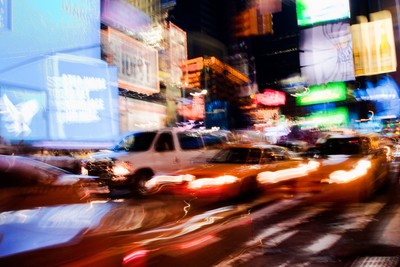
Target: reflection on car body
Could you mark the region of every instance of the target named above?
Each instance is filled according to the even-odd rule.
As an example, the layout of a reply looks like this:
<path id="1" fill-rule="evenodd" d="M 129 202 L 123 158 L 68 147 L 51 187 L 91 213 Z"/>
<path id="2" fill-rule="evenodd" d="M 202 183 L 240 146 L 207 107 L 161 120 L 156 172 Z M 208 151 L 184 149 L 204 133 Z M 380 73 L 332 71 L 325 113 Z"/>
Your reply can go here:
<path id="1" fill-rule="evenodd" d="M 260 186 L 257 176 L 260 172 L 269 171 L 298 167 L 305 160 L 300 160 L 292 157 L 288 149 L 280 146 L 263 144 L 233 144 L 224 147 L 205 164 L 191 168 L 181 170 L 172 174 L 160 175 L 155 176 L 146 183 L 147 194 L 164 193 L 171 193 L 179 195 L 217 200 L 224 199 L 251 194 L 259 190 Z"/>
<path id="2" fill-rule="evenodd" d="M 95 199 L 104 198 L 108 197 L 109 190 L 104 181 L 98 177 L 92 176 L 76 175 L 62 169 L 27 157 L 7 155 L 0 155 L 0 208 L 3 210 L 28 208 L 49 205 L 68 203 L 80 203 Z"/>
<path id="3" fill-rule="evenodd" d="M 88 158 L 82 161 L 82 174 L 96 175 L 108 180 L 108 184 L 111 191 L 125 190 L 129 193 L 140 193 L 144 183 L 154 175 L 157 174 L 171 172 L 191 166 L 193 163 L 204 162 L 206 158 L 218 151 L 219 146 L 230 141 L 230 137 L 229 132 L 221 131 L 206 131 L 182 130 L 169 128 L 151 131 L 137 131 L 130 133 L 123 137 L 117 145 L 111 150 L 95 153 Z"/>
<path id="4" fill-rule="evenodd" d="M 332 135 L 318 141 L 315 147 L 309 150 L 307 156 L 312 156 L 320 163 L 320 167 L 315 175 L 310 175 L 306 181 L 315 186 L 320 182 L 319 189 L 321 193 L 316 199 L 334 201 L 342 200 L 349 201 L 363 201 L 368 199 L 372 194 L 386 183 L 390 165 L 386 150 L 377 142 L 376 138 L 366 135 Z"/>

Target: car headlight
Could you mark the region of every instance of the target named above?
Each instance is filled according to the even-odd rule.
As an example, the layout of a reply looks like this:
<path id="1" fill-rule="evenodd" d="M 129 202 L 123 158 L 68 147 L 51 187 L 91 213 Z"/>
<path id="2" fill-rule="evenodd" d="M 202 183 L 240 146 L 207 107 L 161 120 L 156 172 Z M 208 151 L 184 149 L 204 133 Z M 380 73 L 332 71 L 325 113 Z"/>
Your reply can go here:
<path id="1" fill-rule="evenodd" d="M 188 188 L 193 189 L 199 189 L 205 187 L 219 186 L 229 184 L 235 183 L 239 181 L 237 177 L 229 175 L 224 175 L 226 176 L 221 176 L 213 178 L 202 178 L 194 180 L 188 183 Z"/>
<path id="2" fill-rule="evenodd" d="M 114 164 L 113 168 L 112 166 L 112 172 L 114 175 L 115 176 L 125 176 L 129 175 L 133 173 L 133 167 L 131 163 L 126 161 L 116 161 Z"/>
<path id="3" fill-rule="evenodd" d="M 368 160 L 360 160 L 354 167 L 354 168 L 348 171 L 342 170 L 337 170 L 329 174 L 329 179 L 322 180 L 321 182 L 336 183 L 340 184 L 341 183 L 347 183 L 357 179 L 358 178 L 366 174 L 371 167 L 372 166 L 370 161 Z"/>
<path id="4" fill-rule="evenodd" d="M 81 174 L 84 175 L 88 175 L 89 172 L 87 166 L 87 162 L 85 161 L 81 161 Z"/>

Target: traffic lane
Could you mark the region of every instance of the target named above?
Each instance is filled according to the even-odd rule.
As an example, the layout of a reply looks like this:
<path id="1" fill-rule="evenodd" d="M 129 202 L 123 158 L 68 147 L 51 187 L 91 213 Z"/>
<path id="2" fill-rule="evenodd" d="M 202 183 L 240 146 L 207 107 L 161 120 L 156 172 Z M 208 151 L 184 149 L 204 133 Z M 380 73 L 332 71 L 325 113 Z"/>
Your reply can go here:
<path id="1" fill-rule="evenodd" d="M 153 199 L 127 199 L 129 200 L 107 201 L 98 201 L 87 203 L 65 205 L 45 206 L 33 209 L 29 209 L 10 211 L 0 213 L 0 257 L 7 257 L 34 250 L 39 250 L 44 248 L 74 245 L 78 243 L 83 239 L 90 236 L 142 231 L 163 225 L 168 222 L 178 220 L 185 215 L 185 203 L 171 199 L 165 199 L 161 200 Z"/>
<path id="2" fill-rule="evenodd" d="M 251 221 L 248 216 L 246 207 L 227 206 L 179 219 L 163 225 L 156 228 L 150 217 L 142 222 L 143 227 L 137 231 L 123 231 L 119 229 L 115 231 L 89 231 L 85 234 L 68 242 L 38 249 L 17 253 L 0 258 L 0 265 L 9 266 L 17 264 L 21 266 L 119 266 L 123 263 L 127 266 L 135 266 L 144 255 L 147 263 L 157 262 L 159 258 L 169 258 L 172 265 L 176 259 L 193 253 L 204 259 L 205 254 L 201 253 L 202 248 L 209 249 L 211 244 L 217 247 L 221 246 L 228 250 L 229 246 L 234 250 L 237 239 L 249 238 L 251 230 Z M 109 222 L 112 226 L 117 219 L 111 218 Z M 162 267 L 168 262 L 163 261 Z M 28 237 L 31 242 L 35 241 Z M 116 217 L 114 213 L 111 217 Z"/>
<path id="3" fill-rule="evenodd" d="M 117 241 L 123 247 L 133 242 L 137 245 L 138 239 L 133 239 L 129 234 L 121 238 L 121 233 L 138 233 L 153 228 L 162 226 L 165 222 L 169 222 L 176 227 L 186 220 L 193 217 L 197 213 L 230 203 L 233 204 L 231 213 L 238 214 L 245 214 L 251 210 L 255 210 L 271 202 L 279 202 L 280 199 L 291 198 L 297 195 L 282 194 L 277 186 L 274 191 L 273 187 L 268 193 L 257 197 L 252 201 L 247 200 L 241 203 L 239 199 L 235 202 L 221 203 L 210 202 L 205 206 L 203 200 L 193 199 L 182 199 L 169 196 L 158 199 L 158 205 L 156 199 L 137 199 L 121 200 L 121 204 L 108 212 L 106 212 L 107 216 L 103 216 L 99 223 L 94 227 L 86 226 L 79 229 L 84 232 L 83 236 L 75 234 L 70 240 L 61 243 L 47 244 L 49 246 L 63 246 L 65 252 L 70 251 L 75 251 L 68 257 L 58 256 L 60 252 L 55 248 L 51 247 L 47 249 L 56 250 L 51 253 L 54 257 L 50 257 L 49 262 L 56 262 L 74 259 L 91 258 L 93 251 L 113 250 L 120 245 L 112 246 L 108 244 L 116 244 Z M 65 227 L 58 227 L 57 223 L 63 223 L 70 222 L 70 225 L 74 225 L 74 221 L 68 220 L 68 213 L 63 212 L 63 217 L 51 216 L 50 222 L 39 224 L 49 226 L 49 229 L 40 229 L 54 236 L 54 232 L 52 228 L 57 228 L 62 233 L 67 233 Z M 155 251 L 159 251 L 156 246 L 164 247 L 163 243 L 159 244 L 157 242 L 165 242 L 164 235 L 171 236 L 170 231 L 175 229 L 166 228 L 157 233 L 162 232 L 163 239 L 159 241 L 159 236 L 151 236 L 156 232 L 148 232 L 151 247 L 156 247 Z M 192 244 L 215 241 L 215 238 L 209 235 L 204 235 L 205 239 L 186 241 Z M 91 247 L 95 250 L 83 250 L 87 245 L 88 240 L 97 240 L 100 236 L 105 237 L 103 242 L 92 242 Z M 25 256 L 19 255 L 6 259 L 6 262 L 27 259 Z M 137 247 L 131 247 L 128 249 L 135 251 L 142 246 Z M 123 255 L 117 254 L 116 258 L 119 262 Z M 44 251 L 36 251 L 32 253 L 42 255 Z M 138 250 L 145 251 L 144 255 L 148 255 L 148 249 Z M 207 220 L 216 216 L 210 216 L 202 219 Z M 201 228 L 207 228 L 208 224 L 203 224 Z M 77 214 L 87 214 L 82 210 Z M 143 212 L 151 209 L 154 212 Z M 2 237 L 4 241 L 11 239 Z M 139 235 L 142 239 L 147 236 Z M 189 228 L 193 229 L 193 226 L 189 224 Z M 11 226 L 6 223 L 6 228 Z M 3 235 L 8 232 L 3 230 Z M 90 204 L 96 206 L 95 202 Z M 29 233 L 28 229 L 24 234 Z M 77 231 L 76 226 L 73 230 Z M 181 233 L 186 231 L 179 230 Z M 89 221 L 84 219 L 80 221 Z M 32 255 L 32 258 L 38 259 Z"/>
<path id="4" fill-rule="evenodd" d="M 399 207 L 400 193 L 398 174 L 391 173 L 388 186 L 374 194 L 368 202 L 357 203 L 353 202 L 343 203 L 330 202 L 312 203 L 305 202 L 301 205 L 294 206 L 272 216 L 262 209 L 253 214 L 253 224 L 255 236 L 245 244 L 239 245 L 237 252 L 228 257 L 215 266 L 309 266 L 313 267 L 326 266 L 400 266 L 400 211 Z"/>

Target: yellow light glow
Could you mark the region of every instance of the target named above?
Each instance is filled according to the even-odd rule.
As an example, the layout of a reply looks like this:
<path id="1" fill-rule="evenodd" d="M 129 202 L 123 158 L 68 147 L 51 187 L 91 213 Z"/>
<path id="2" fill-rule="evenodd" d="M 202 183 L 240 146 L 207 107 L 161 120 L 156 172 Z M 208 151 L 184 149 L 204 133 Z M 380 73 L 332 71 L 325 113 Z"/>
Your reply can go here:
<path id="1" fill-rule="evenodd" d="M 327 181 L 323 180 L 323 182 L 334 183 L 345 183 L 353 181 L 358 178 L 366 174 L 371 167 L 371 162 L 367 160 L 360 160 L 352 170 L 346 171 L 342 170 L 338 170 L 333 172 L 329 175 L 329 179 Z"/>
<path id="2" fill-rule="evenodd" d="M 122 176 L 129 175 L 131 172 L 132 168 L 129 162 L 116 162 L 114 167 L 113 168 L 113 174 L 117 176 Z"/>
<path id="3" fill-rule="evenodd" d="M 164 184 L 176 183 L 177 184 L 185 182 L 189 182 L 194 180 L 195 178 L 195 176 L 189 174 L 186 174 L 182 175 L 173 176 L 169 175 L 161 175 L 153 177 L 153 178 L 146 182 L 145 186 L 146 188 L 150 188 L 158 186 Z"/>
<path id="4" fill-rule="evenodd" d="M 199 189 L 204 187 L 208 187 L 224 185 L 233 183 L 238 182 L 239 179 L 235 176 L 225 175 L 226 176 L 221 176 L 214 178 L 203 178 L 191 181 L 188 185 L 188 188 L 195 189 Z"/>
<path id="5" fill-rule="evenodd" d="M 310 161 L 306 164 L 301 164 L 297 167 L 295 168 L 291 168 L 275 171 L 268 171 L 258 174 L 257 178 L 258 182 L 262 184 L 269 183 L 275 183 L 286 180 L 305 176 L 306 175 L 310 172 L 318 169 L 320 165 L 320 163 L 316 161 Z"/>

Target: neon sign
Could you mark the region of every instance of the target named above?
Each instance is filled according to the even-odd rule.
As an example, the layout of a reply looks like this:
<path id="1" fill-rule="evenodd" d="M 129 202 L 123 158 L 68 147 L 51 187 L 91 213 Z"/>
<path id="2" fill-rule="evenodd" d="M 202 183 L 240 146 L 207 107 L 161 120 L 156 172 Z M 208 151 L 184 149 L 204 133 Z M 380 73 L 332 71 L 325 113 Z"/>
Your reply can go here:
<path id="1" fill-rule="evenodd" d="M 318 85 L 310 86 L 306 94 L 304 94 L 296 98 L 296 104 L 299 106 L 309 105 L 316 104 L 332 102 L 342 101 L 346 100 L 346 84 L 343 82 L 333 82 L 325 85 Z"/>
<path id="2" fill-rule="evenodd" d="M 265 89 L 263 93 L 264 94 L 256 94 L 255 96 L 255 100 L 257 104 L 262 104 L 268 106 L 275 106 L 284 105 L 286 102 L 286 95 L 285 93 L 274 90 L 269 89 Z"/>
<path id="3" fill-rule="evenodd" d="M 314 113 L 309 116 L 305 117 L 302 120 L 298 121 L 302 128 L 326 127 L 344 127 L 348 125 L 349 117 L 348 109 L 345 107 L 340 107 L 326 112 Z"/>

